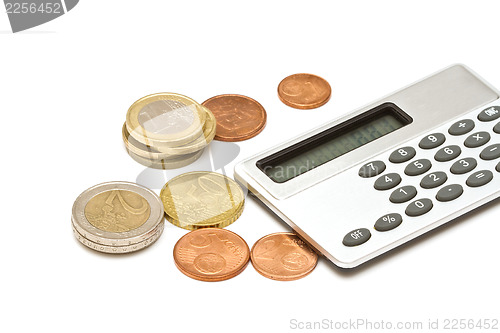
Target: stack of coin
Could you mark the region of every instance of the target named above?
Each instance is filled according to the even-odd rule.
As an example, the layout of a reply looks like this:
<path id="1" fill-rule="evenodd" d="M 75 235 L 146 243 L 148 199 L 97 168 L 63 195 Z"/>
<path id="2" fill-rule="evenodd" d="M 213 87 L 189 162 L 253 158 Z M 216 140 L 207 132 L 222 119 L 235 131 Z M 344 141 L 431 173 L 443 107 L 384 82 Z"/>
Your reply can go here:
<path id="1" fill-rule="evenodd" d="M 227 226 L 234 222 L 242 213 L 244 206 L 244 194 L 241 188 L 235 181 L 224 175 L 213 172 L 190 172 L 178 176 L 168 181 L 162 189 L 160 195 L 168 221 L 177 226 L 189 230 L 193 230 L 201 228 L 222 228 Z"/>
<path id="2" fill-rule="evenodd" d="M 82 193 L 75 201 L 72 211 L 72 224 L 75 237 L 84 245 L 96 251 L 115 254 L 133 252 L 144 248 L 155 242 L 161 236 L 164 226 L 164 214 L 162 202 L 154 192 L 138 184 L 126 182 L 109 182 L 93 186 Z"/>
<path id="3" fill-rule="evenodd" d="M 122 129 L 122 136 L 128 153 L 136 161 L 146 166 L 161 169 L 171 169 L 183 167 L 197 160 L 201 155 L 204 149 L 214 138 L 216 131 L 216 119 L 210 110 L 188 97 L 172 93 L 158 93 L 146 96 L 133 103 L 127 112 L 126 121 Z"/>

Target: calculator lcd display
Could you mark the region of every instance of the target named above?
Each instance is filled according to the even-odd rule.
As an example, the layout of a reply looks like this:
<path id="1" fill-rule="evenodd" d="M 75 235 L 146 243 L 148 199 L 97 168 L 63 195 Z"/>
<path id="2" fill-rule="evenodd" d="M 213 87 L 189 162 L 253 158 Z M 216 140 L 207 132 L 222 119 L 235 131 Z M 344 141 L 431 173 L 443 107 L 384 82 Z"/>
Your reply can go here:
<path id="1" fill-rule="evenodd" d="M 385 103 L 345 122 L 335 126 L 276 153 L 257 162 L 257 166 L 270 178 L 275 182 L 282 183 L 300 175 L 368 143 L 411 123 L 412 119 L 393 103 Z"/>

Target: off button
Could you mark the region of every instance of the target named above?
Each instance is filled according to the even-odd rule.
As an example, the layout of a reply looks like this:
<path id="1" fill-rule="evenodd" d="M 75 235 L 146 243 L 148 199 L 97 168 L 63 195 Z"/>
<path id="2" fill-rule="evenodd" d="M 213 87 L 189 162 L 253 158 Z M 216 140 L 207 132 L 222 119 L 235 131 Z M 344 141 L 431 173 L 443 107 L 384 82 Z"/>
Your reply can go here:
<path id="1" fill-rule="evenodd" d="M 352 230 L 352 231 L 346 234 L 343 240 L 343 244 L 346 246 L 351 247 L 360 245 L 364 243 L 370 239 L 371 235 L 370 231 L 368 229 L 364 228 L 360 228 L 358 229 Z"/>

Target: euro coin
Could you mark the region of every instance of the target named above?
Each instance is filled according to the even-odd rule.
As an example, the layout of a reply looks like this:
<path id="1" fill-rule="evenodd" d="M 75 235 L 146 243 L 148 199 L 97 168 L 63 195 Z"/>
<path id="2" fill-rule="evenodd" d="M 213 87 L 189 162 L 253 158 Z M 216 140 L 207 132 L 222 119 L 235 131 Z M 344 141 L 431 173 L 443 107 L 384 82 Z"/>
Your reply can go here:
<path id="1" fill-rule="evenodd" d="M 133 103 L 127 112 L 126 121 L 127 131 L 138 141 L 146 145 L 156 147 L 176 147 L 192 141 L 202 134 L 205 121 L 206 113 L 197 102 L 186 96 L 173 93 L 159 93 L 146 96 Z"/>
<path id="2" fill-rule="evenodd" d="M 282 80 L 278 86 L 278 96 L 283 103 L 291 107 L 299 109 L 311 109 L 319 107 L 327 103 L 331 95 L 331 88 L 328 82 L 324 79 L 318 76 L 311 74 L 302 73 L 291 75 Z"/>
<path id="3" fill-rule="evenodd" d="M 214 138 L 216 129 L 216 120 L 212 113 L 207 108 L 202 107 L 206 115 L 206 120 L 202 134 L 193 141 L 178 147 L 155 147 L 146 145 L 136 140 L 127 130 L 126 123 L 122 128 L 122 137 L 126 147 L 130 151 L 139 156 L 155 160 L 165 159 L 166 160 L 178 157 L 179 156 L 194 153 L 199 151 L 206 147 Z"/>
<path id="4" fill-rule="evenodd" d="M 274 280 L 286 281 L 299 279 L 307 275 L 313 271 L 316 266 L 318 256 L 309 246 L 296 235 L 292 233 L 274 233 L 266 236 L 258 240 L 251 249 L 251 261 L 253 266 L 261 275 Z"/>
<path id="5" fill-rule="evenodd" d="M 164 212 L 161 200 L 153 191 L 134 183 L 124 182 L 109 182 L 96 185 L 86 190 L 75 200 L 72 210 L 72 225 L 81 237 L 93 243 L 105 246 L 113 247 L 128 246 L 136 244 L 150 244 L 151 237 L 158 237 L 162 229 L 160 225 L 164 223 Z"/>
<path id="6" fill-rule="evenodd" d="M 238 235 L 228 230 L 215 228 L 201 229 L 190 232 L 181 238 L 176 244 L 173 251 L 174 261 L 178 269 L 184 274 L 194 279 L 209 282 L 227 280 L 241 273 L 247 266 L 249 259 L 249 249 L 247 243 Z"/>
<path id="7" fill-rule="evenodd" d="M 199 172 L 191 172 L 180 175 L 168 181 L 162 189 L 160 195 L 165 211 L 167 220 L 177 226 L 189 230 L 212 227 L 222 228 L 234 222 L 242 213 L 244 206 L 244 194 L 240 186 L 233 179 L 218 173 L 201 171 Z"/>
<path id="8" fill-rule="evenodd" d="M 231 94 L 225 94 L 212 97 L 201 104 L 208 108 L 214 115 L 216 119 L 217 125 L 215 140 L 224 141 L 241 141 L 249 139 L 260 133 L 265 127 L 267 120 L 267 114 L 263 106 L 255 100 L 247 96 Z"/>
<path id="9" fill-rule="evenodd" d="M 188 165 L 192 163 L 198 159 L 202 154 L 204 150 L 203 149 L 199 151 L 194 153 L 184 155 L 174 156 L 167 158 L 162 159 L 148 158 L 143 157 L 136 154 L 131 151 L 127 150 L 129 156 L 137 162 L 145 166 L 154 168 L 167 170 L 168 169 L 175 169 L 183 167 Z"/>
<path id="10" fill-rule="evenodd" d="M 100 252 L 114 254 L 123 254 L 138 251 L 153 244 L 161 235 L 163 231 L 164 227 L 164 223 L 160 223 L 154 231 L 154 233 L 148 238 L 141 242 L 135 243 L 128 245 L 114 246 L 106 245 L 94 242 L 89 240 L 79 233 L 76 229 L 74 225 L 72 226 L 73 232 L 76 238 L 80 243 L 89 248 Z"/>

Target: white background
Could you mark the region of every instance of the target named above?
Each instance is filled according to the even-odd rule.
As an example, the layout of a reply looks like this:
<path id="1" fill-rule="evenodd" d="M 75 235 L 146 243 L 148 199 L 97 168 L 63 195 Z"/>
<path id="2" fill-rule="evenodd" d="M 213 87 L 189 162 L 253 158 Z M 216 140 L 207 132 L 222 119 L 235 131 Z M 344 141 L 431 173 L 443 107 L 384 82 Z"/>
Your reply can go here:
<path id="1" fill-rule="evenodd" d="M 186 231 L 168 224 L 162 237 L 151 247 L 133 255 L 102 255 L 81 246 L 71 234 L 70 215 L 73 201 L 83 190 L 97 183 L 114 180 L 134 181 L 143 168 L 126 154 L 120 137 L 127 109 L 136 99 L 153 92 L 170 91 L 187 95 L 200 102 L 219 93 L 240 93 L 257 99 L 268 112 L 267 128 L 255 138 L 239 143 L 242 152 L 225 170 L 231 175 L 235 162 L 350 111 L 455 62 L 463 62 L 500 89 L 500 1 L 150 1 L 81 1 L 72 11 L 58 19 L 20 34 L 11 34 L 6 13 L 0 13 L 0 101 L 2 117 L 0 136 L 2 148 L 0 275 L 1 332 L 170 332 L 174 331 L 195 332 L 291 332 L 290 321 L 347 321 L 359 318 L 378 322 L 423 321 L 425 328 L 429 319 L 499 319 L 498 263 L 500 223 L 498 201 L 355 270 L 344 272 L 321 258 L 315 271 L 304 279 L 293 282 L 276 282 L 260 276 L 250 264 L 242 274 L 225 282 L 207 283 L 192 280 L 176 270 L 172 255 L 173 245 Z M 276 95 L 277 84 L 286 76 L 298 72 L 311 72 L 327 79 L 334 90 L 329 104 L 314 110 L 296 110 L 283 105 Z M 242 217 L 228 229 L 242 236 L 250 246 L 265 234 L 289 229 L 249 197 Z"/>

